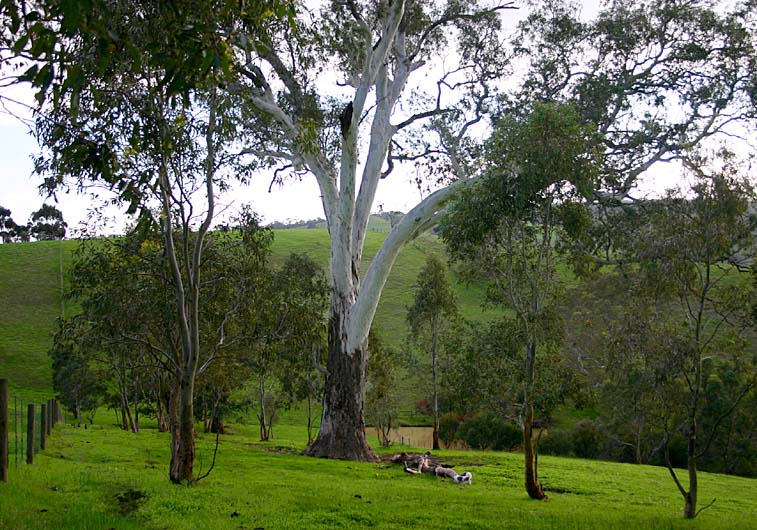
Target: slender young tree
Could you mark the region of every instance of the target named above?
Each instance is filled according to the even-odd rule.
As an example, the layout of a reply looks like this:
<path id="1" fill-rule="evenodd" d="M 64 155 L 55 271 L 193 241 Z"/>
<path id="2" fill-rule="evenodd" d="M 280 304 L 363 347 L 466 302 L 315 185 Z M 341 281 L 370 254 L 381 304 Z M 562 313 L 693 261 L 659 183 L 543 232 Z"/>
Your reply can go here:
<path id="1" fill-rule="evenodd" d="M 454 258 L 471 261 L 492 281 L 488 294 L 490 299 L 509 308 L 515 313 L 526 352 L 522 374 L 522 407 L 519 420 L 523 431 L 525 490 L 532 499 L 544 499 L 545 495 L 538 481 L 533 431 L 536 388 L 537 352 L 545 342 L 558 340 L 561 335 L 554 302 L 556 296 L 555 257 L 560 229 L 572 227 L 574 203 L 592 192 L 600 155 L 592 146 L 594 135 L 592 128 L 581 125 L 577 112 L 571 106 L 541 103 L 535 106 L 532 113 L 521 120 L 506 117 L 497 124 L 488 145 L 489 172 L 477 185 L 463 193 L 452 209 L 443 226 L 443 236 Z M 475 190 L 477 186 L 487 187 L 485 191 Z"/>
<path id="2" fill-rule="evenodd" d="M 677 379 L 681 406 L 679 417 L 671 409 L 677 400 L 668 400 L 664 444 L 667 467 L 684 501 L 684 518 L 695 518 L 699 512 L 698 463 L 709 447 L 721 422 L 731 415 L 742 399 L 755 384 L 757 375 L 754 371 L 715 421 L 710 420 L 709 433 L 702 430 L 701 420 L 706 400 L 707 379 L 713 364 L 711 360 L 724 356 L 724 341 L 733 352 L 739 348 L 735 340 L 723 340 L 730 329 L 740 320 L 737 316 L 749 304 L 739 296 L 742 291 L 732 283 L 740 267 L 747 271 L 747 264 L 753 257 L 755 223 L 748 210 L 755 197 L 753 189 L 738 174 L 731 161 L 727 159 L 722 168 L 711 169 L 698 157 L 688 163 L 695 179 L 691 199 L 671 193 L 657 204 L 650 206 L 647 229 L 639 233 L 638 254 L 649 282 L 657 289 L 668 288 L 680 304 L 681 326 L 669 336 L 668 354 L 671 361 L 670 370 Z M 677 430 L 682 432 L 686 440 L 687 485 L 679 478 L 670 460 L 668 449 L 670 436 Z"/>
<path id="3" fill-rule="evenodd" d="M 432 376 L 432 410 L 434 418 L 433 433 L 433 450 L 439 450 L 439 393 L 438 388 L 440 377 L 438 373 L 438 356 L 440 344 L 440 334 L 444 332 L 445 324 L 457 315 L 457 300 L 456 295 L 449 281 L 446 268 L 443 262 L 436 255 L 430 255 L 427 260 L 416 281 L 414 302 L 408 309 L 407 318 L 412 338 L 427 348 L 431 358 Z"/>

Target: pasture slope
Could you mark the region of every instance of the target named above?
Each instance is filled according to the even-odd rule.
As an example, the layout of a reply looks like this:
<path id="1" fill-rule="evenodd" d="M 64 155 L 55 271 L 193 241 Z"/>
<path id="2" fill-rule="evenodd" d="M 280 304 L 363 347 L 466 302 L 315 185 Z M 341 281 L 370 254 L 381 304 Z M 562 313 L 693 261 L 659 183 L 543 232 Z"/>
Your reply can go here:
<path id="1" fill-rule="evenodd" d="M 60 266 L 62 260 L 64 289 L 73 254 L 79 242 L 71 240 L 63 241 L 0 244 L 0 306 L 2 313 L 0 320 L 0 374 L 9 379 L 10 393 L 26 401 L 43 401 L 52 397 L 50 361 L 47 354 L 56 325 L 56 319 L 63 313 L 70 315 L 76 309 L 62 303 Z M 398 258 L 386 286 L 377 312 L 376 323 L 387 343 L 400 348 L 406 334 L 406 308 L 412 301 L 412 287 L 429 253 L 442 254 L 444 246 L 433 236 L 422 236 L 407 247 Z M 308 254 L 325 268 L 328 268 L 329 245 L 328 234 L 325 229 L 276 230 L 271 263 L 280 264 L 292 252 Z M 483 291 L 479 288 L 459 285 L 458 289 L 464 316 L 481 319 L 480 301 Z M 364 271 L 386 235 L 386 231 L 374 230 L 367 234 Z"/>

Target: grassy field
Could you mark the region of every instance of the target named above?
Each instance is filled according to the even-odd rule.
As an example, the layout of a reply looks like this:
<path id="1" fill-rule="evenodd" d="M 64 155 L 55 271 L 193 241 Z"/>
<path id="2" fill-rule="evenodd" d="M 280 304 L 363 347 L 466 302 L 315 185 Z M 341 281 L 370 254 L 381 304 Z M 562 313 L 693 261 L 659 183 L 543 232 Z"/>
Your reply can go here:
<path id="1" fill-rule="evenodd" d="M 399 466 L 385 463 L 368 464 L 308 458 L 297 454 L 304 446 L 305 435 L 301 414 L 289 413 L 275 429 L 275 440 L 265 443 L 257 442 L 255 425 L 232 425 L 234 434 L 222 436 L 216 464 L 209 477 L 191 487 L 173 485 L 167 480 L 168 436 L 149 428 L 138 434 L 125 433 L 106 423 L 103 415 L 92 429 L 57 426 L 45 452 L 38 455 L 34 465 L 11 467 L 9 484 L 0 484 L 0 529 L 106 529 L 152 528 L 157 529 L 330 529 L 334 528 L 441 529 L 598 529 L 621 528 L 669 529 L 757 528 L 757 480 L 700 473 L 701 505 L 717 500 L 694 521 L 684 521 L 681 516 L 683 504 L 665 468 L 550 457 L 540 458 L 541 480 L 550 493 L 546 502 L 529 500 L 522 487 L 522 454 L 444 450 L 437 453 L 446 463 L 474 474 L 473 485 L 458 485 L 436 477 L 406 475 Z M 212 435 L 198 435 L 198 468 L 209 469 L 215 439 Z M 409 448 L 399 446 L 389 449 L 394 452 Z"/>

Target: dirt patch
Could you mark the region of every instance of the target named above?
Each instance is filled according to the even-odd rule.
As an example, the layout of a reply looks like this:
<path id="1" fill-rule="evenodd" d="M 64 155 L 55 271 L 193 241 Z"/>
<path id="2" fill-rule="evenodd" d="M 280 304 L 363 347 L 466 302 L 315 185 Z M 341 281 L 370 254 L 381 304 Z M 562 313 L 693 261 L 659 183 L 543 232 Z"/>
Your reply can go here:
<path id="1" fill-rule="evenodd" d="M 132 489 L 127 489 L 127 490 L 115 496 L 116 500 L 118 501 L 120 514 L 126 515 L 137 510 L 146 497 L 145 493 L 141 491 Z"/>
<path id="2" fill-rule="evenodd" d="M 297 455 L 301 454 L 301 452 L 290 447 L 286 446 L 270 446 L 264 448 L 266 452 L 277 454 L 293 455 Z"/>

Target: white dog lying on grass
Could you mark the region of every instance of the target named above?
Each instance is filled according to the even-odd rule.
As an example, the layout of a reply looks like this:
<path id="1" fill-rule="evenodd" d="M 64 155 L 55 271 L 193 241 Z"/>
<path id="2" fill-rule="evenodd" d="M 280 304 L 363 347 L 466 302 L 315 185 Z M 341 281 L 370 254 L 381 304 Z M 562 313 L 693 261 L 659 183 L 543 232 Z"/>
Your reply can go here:
<path id="1" fill-rule="evenodd" d="M 462 484 L 472 484 L 472 472 L 467 472 L 461 475 L 452 469 L 441 466 L 433 466 L 429 465 L 430 452 L 426 452 L 418 465 L 418 469 L 417 470 L 410 468 L 405 462 L 404 469 L 405 471 L 412 474 L 420 474 L 424 473 L 452 479 L 455 483 Z"/>

